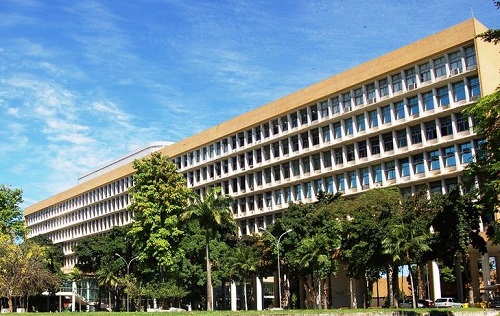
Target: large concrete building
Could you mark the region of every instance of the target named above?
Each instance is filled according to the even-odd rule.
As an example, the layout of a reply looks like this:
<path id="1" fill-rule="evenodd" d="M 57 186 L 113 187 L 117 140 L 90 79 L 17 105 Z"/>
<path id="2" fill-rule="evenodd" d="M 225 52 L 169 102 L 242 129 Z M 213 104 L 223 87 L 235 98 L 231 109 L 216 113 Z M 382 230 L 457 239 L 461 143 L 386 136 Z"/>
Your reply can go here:
<path id="1" fill-rule="evenodd" d="M 241 234 L 250 234 L 272 223 L 287 207 L 290 202 L 314 202 L 319 190 L 332 193 L 341 192 L 347 196 L 378 187 L 397 186 L 404 195 L 425 188 L 432 192 L 447 192 L 460 182 L 464 168 L 473 159 L 479 140 L 473 130 L 474 121 L 461 112 L 476 101 L 479 96 L 492 93 L 500 82 L 500 56 L 496 47 L 475 37 L 488 29 L 475 19 L 471 19 L 288 95 L 178 142 L 155 148 L 172 158 L 187 180 L 188 186 L 201 195 L 211 186 L 221 186 L 224 193 L 233 196 L 236 202 L 232 209 Z M 46 234 L 56 243 L 63 243 L 66 257 L 64 265 L 70 269 L 77 261 L 71 249 L 81 237 L 103 233 L 116 225 L 129 224 L 134 217 L 126 208 L 130 201 L 126 190 L 133 185 L 133 169 L 129 161 L 118 165 L 113 164 L 86 177 L 74 187 L 26 208 L 25 217 L 31 236 Z"/>

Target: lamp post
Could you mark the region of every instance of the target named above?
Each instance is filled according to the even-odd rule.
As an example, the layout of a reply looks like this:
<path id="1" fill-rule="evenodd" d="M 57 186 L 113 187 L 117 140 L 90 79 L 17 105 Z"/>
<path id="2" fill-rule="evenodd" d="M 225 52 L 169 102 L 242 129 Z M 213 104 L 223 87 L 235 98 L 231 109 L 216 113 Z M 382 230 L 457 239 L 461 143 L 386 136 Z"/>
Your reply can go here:
<path id="1" fill-rule="evenodd" d="M 139 258 L 137 257 L 135 257 L 131 259 L 131 260 L 127 262 L 127 261 L 124 257 L 117 253 L 115 253 L 115 255 L 122 259 L 125 262 L 127 270 L 126 271 L 126 275 L 128 276 L 130 272 L 130 266 L 133 261 Z M 126 307 L 128 313 L 129 311 L 129 295 L 127 290 L 127 296 L 126 301 L 127 299 Z"/>
<path id="2" fill-rule="evenodd" d="M 278 284 L 278 294 L 279 306 L 280 310 L 282 308 L 281 303 L 282 305 L 281 298 L 282 294 L 281 293 L 281 283 L 280 262 L 280 246 L 281 238 L 288 233 L 292 231 L 292 229 L 289 229 L 283 233 L 276 239 L 276 237 L 264 228 L 263 227 L 259 227 L 259 231 L 260 230 L 269 234 L 274 240 L 276 244 L 277 254 L 277 258 L 278 264 L 277 262 Z"/>

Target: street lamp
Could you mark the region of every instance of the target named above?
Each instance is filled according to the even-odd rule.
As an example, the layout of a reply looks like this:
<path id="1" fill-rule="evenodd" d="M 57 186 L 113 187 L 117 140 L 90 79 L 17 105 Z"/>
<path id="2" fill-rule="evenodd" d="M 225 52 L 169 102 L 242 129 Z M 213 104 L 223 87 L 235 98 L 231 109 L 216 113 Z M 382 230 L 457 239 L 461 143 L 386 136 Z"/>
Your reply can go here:
<path id="1" fill-rule="evenodd" d="M 277 254 L 277 258 L 278 264 L 277 262 L 278 276 L 278 292 L 279 306 L 280 310 L 282 308 L 281 303 L 282 305 L 281 298 L 281 283 L 280 262 L 280 246 L 281 238 L 286 234 L 292 231 L 292 229 L 289 229 L 283 233 L 276 240 L 276 237 L 264 228 L 263 227 L 259 227 L 259 231 L 260 230 L 269 234 L 274 240 L 276 244 Z"/>
<path id="2" fill-rule="evenodd" d="M 122 259 L 125 263 L 127 268 L 126 273 L 127 277 L 129 275 L 130 271 L 130 266 L 133 261 L 139 258 L 137 257 L 135 257 L 131 259 L 131 260 L 127 262 L 127 261 L 124 257 L 117 253 L 115 253 L 115 255 Z M 129 295 L 127 290 L 127 302 L 126 307 L 128 313 L 129 311 Z"/>

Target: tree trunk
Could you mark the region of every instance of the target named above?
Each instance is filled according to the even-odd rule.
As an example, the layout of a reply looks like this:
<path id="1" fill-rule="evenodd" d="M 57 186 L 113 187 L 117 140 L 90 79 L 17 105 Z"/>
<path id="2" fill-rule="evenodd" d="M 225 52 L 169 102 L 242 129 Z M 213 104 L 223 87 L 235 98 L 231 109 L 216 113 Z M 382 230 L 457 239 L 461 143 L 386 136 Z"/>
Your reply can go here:
<path id="1" fill-rule="evenodd" d="M 207 300 L 207 311 L 212 311 L 213 309 L 212 287 L 211 271 L 211 267 L 209 255 L 209 234 L 207 229 L 206 236 L 206 259 L 207 279 L 207 296 L 206 294 Z"/>
<path id="2" fill-rule="evenodd" d="M 416 303 L 415 292 L 414 287 L 413 274 L 411 269 L 411 265 L 409 264 L 408 263 L 408 267 L 410 279 L 410 283 L 412 295 L 412 303 L 413 308 L 414 308 L 418 307 Z"/>
<path id="3" fill-rule="evenodd" d="M 393 277 L 394 273 L 393 266 L 391 265 L 389 265 L 387 275 L 388 294 L 389 296 L 389 307 L 395 307 L 394 292 L 393 282 L 394 278 Z"/>
<path id="4" fill-rule="evenodd" d="M 247 287 L 245 279 L 243 282 L 244 299 L 244 306 L 246 312 L 248 309 L 247 292 Z"/>

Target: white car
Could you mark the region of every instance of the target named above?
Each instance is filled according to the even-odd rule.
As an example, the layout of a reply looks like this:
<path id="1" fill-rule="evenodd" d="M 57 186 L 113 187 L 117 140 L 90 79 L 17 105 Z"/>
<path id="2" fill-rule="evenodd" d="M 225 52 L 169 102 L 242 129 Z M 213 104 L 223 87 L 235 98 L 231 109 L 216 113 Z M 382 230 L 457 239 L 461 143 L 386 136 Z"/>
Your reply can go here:
<path id="1" fill-rule="evenodd" d="M 463 305 L 454 298 L 446 297 L 442 298 L 439 298 L 434 301 L 435 303 L 435 307 L 438 308 L 461 308 L 462 306 Z"/>

